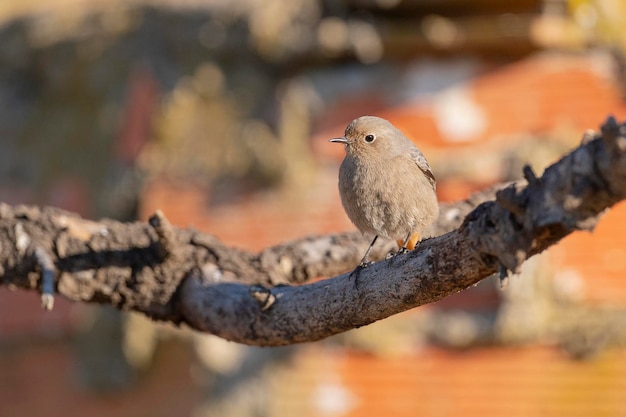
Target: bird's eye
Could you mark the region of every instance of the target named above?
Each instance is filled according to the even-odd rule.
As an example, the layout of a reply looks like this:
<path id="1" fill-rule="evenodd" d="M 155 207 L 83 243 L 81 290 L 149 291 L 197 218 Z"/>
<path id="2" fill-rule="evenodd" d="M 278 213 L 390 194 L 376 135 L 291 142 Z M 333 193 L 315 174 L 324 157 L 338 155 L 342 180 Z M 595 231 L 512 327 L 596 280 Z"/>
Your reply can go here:
<path id="1" fill-rule="evenodd" d="M 365 141 L 369 143 L 373 142 L 375 139 L 376 138 L 375 135 L 371 134 L 369 134 L 365 136 Z"/>

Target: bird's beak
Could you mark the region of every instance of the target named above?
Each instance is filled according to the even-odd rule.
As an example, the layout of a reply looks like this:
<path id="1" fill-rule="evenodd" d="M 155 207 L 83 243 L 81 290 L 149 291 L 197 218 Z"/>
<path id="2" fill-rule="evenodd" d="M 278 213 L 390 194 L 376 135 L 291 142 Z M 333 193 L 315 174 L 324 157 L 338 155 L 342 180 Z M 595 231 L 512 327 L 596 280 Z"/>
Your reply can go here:
<path id="1" fill-rule="evenodd" d="M 339 138 L 334 138 L 330 139 L 330 142 L 336 143 L 340 143 L 347 144 L 348 142 L 348 140 L 344 137 L 337 137 Z"/>

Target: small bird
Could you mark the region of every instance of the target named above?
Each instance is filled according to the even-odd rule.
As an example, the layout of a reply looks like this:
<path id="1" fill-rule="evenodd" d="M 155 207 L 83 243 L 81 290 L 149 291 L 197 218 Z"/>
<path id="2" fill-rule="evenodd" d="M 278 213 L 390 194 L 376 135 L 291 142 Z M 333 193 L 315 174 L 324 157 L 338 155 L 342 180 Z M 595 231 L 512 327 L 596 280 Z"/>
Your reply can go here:
<path id="1" fill-rule="evenodd" d="M 401 252 L 413 250 L 425 231 L 438 218 L 439 208 L 436 193 L 436 180 L 426 159 L 420 150 L 387 120 L 372 116 L 362 116 L 352 121 L 347 127 L 343 137 L 330 139 L 331 142 L 345 144 L 346 155 L 340 167 L 338 185 L 343 207 L 351 221 L 361 232 L 371 234 L 375 236 L 359 265 L 361 269 L 369 265 L 367 259 L 371 249 L 379 236 L 396 240 Z"/>

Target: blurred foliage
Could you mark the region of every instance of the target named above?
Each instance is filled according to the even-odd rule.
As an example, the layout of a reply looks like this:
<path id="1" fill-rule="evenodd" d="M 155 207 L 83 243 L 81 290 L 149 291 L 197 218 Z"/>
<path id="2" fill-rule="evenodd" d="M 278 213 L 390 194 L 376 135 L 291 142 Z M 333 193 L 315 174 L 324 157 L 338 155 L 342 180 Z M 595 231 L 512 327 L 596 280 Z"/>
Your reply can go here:
<path id="1" fill-rule="evenodd" d="M 594 43 L 608 45 L 613 45 L 623 51 L 626 50 L 626 3 L 622 0 L 568 0 L 568 4 L 570 12 L 578 26 L 584 30 L 589 40 Z"/>
<path id="2" fill-rule="evenodd" d="M 241 100 L 237 100 L 232 93 L 224 89 L 224 77 L 219 67 L 210 63 L 205 63 L 198 67 L 192 76 L 183 78 L 164 102 L 160 113 L 155 120 L 155 134 L 158 141 L 143 157 L 143 166 L 147 171 L 177 176 L 195 175 L 212 181 L 222 174 L 240 178 L 248 174 L 251 180 L 256 179 L 269 184 L 280 179 L 283 165 L 281 150 L 276 136 L 265 121 L 251 117 L 242 118 L 247 113 Z"/>

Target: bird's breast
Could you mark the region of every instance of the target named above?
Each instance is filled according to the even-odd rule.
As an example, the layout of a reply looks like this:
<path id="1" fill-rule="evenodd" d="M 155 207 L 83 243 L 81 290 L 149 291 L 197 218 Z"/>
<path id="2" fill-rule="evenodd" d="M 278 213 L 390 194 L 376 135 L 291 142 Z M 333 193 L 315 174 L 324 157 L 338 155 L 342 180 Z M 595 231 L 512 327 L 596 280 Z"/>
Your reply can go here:
<path id="1" fill-rule="evenodd" d="M 434 214 L 433 210 L 437 207 L 436 197 L 427 179 L 415 164 L 408 158 L 391 158 L 383 161 L 361 160 L 347 157 L 341 165 L 339 176 L 339 189 L 344 208 L 348 216 L 358 229 L 366 233 L 372 233 L 389 238 L 404 238 L 408 232 L 421 230 Z"/>

